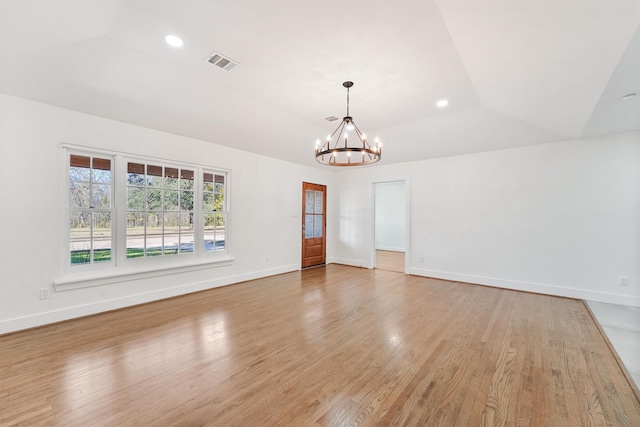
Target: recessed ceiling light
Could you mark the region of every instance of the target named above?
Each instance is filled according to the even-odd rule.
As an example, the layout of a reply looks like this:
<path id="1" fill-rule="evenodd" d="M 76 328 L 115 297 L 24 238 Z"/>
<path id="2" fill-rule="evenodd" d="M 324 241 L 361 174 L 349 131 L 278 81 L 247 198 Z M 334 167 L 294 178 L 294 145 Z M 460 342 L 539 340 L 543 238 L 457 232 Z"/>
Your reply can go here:
<path id="1" fill-rule="evenodd" d="M 625 101 L 633 99 L 637 97 L 637 94 L 635 93 L 630 93 L 622 97 L 622 100 Z"/>
<path id="2" fill-rule="evenodd" d="M 167 44 L 173 47 L 178 48 L 182 47 L 184 45 L 184 41 L 179 37 L 171 34 L 164 37 Z"/>
<path id="3" fill-rule="evenodd" d="M 436 106 L 440 108 L 446 107 L 449 103 L 450 102 L 446 99 L 442 99 L 436 102 Z"/>

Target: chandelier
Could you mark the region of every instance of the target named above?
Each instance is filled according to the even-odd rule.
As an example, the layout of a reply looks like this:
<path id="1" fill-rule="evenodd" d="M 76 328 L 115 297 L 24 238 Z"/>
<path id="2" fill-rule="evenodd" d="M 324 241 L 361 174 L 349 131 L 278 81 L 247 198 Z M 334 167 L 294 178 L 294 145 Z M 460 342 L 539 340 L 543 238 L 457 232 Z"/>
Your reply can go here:
<path id="1" fill-rule="evenodd" d="M 372 147 L 367 140 L 366 135 L 359 130 L 349 113 L 349 90 L 353 85 L 352 81 L 347 81 L 342 84 L 347 90 L 347 113 L 338 127 L 334 130 L 332 134 L 328 135 L 326 140 L 322 145 L 319 139 L 316 141 L 315 154 L 316 159 L 319 163 L 331 166 L 357 166 L 375 163 L 381 159 L 382 145 L 378 138 L 375 139 L 375 145 Z"/>

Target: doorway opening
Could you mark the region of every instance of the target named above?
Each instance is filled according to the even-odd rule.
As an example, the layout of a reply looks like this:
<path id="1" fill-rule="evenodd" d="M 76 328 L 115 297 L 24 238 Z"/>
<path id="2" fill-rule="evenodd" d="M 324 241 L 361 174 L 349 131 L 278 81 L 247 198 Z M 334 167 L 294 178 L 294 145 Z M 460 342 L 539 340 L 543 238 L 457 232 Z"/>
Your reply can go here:
<path id="1" fill-rule="evenodd" d="M 374 183 L 374 261 L 373 265 L 376 269 L 406 273 L 406 226 L 407 222 L 406 181 L 401 181 L 394 181 Z"/>

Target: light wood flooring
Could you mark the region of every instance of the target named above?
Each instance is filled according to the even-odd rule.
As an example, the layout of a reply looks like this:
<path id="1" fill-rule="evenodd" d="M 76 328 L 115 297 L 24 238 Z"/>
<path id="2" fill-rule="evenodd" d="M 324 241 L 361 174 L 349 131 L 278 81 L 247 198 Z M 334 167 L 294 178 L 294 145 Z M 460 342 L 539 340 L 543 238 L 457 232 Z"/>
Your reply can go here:
<path id="1" fill-rule="evenodd" d="M 373 426 L 580 426 L 585 425 L 640 426 L 640 403 L 582 301 L 423 278 L 391 272 L 331 265 L 225 287 L 21 332 L 0 337 L 0 425 L 129 426 Z"/>
<path id="2" fill-rule="evenodd" d="M 403 273 L 405 272 L 405 253 L 403 252 L 390 251 L 380 250 L 376 250 L 376 268 L 381 270 L 398 272 Z"/>

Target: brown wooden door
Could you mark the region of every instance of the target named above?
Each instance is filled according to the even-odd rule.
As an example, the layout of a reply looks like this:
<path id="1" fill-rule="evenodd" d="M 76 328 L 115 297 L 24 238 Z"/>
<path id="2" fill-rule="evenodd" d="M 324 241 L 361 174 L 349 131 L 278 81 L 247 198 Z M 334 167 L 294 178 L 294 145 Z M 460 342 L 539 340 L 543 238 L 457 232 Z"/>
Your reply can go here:
<path id="1" fill-rule="evenodd" d="M 302 268 L 318 265 L 325 264 L 326 260 L 326 186 L 322 185 L 303 182 L 302 201 Z"/>

